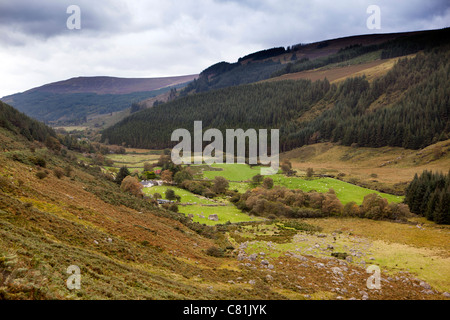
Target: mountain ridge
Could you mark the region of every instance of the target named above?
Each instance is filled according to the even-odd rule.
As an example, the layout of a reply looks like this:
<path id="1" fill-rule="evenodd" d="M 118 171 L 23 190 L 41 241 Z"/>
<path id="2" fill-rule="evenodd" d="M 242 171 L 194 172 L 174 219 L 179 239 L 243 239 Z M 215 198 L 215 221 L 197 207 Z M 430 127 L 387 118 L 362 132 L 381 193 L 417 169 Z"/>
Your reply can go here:
<path id="1" fill-rule="evenodd" d="M 86 93 L 109 94 L 124 94 L 138 92 L 151 91 L 188 82 L 196 78 L 199 75 L 191 74 L 193 75 L 188 75 L 169 77 L 143 78 L 129 78 L 106 76 L 83 76 L 75 77 L 42 85 L 42 86 L 32 88 L 23 92 L 17 93 L 3 97 L 4 102 L 8 103 L 9 98 L 18 94 L 23 94 L 29 92 L 34 92 L 39 91 L 53 93 Z"/>

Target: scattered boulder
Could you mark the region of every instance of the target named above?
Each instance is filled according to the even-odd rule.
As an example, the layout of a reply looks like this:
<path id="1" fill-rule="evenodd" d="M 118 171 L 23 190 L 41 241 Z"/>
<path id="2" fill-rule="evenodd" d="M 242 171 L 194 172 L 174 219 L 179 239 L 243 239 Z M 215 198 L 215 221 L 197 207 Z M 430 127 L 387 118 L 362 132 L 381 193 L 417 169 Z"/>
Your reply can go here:
<path id="1" fill-rule="evenodd" d="M 246 259 L 246 254 L 243 252 L 242 252 L 237 256 L 237 259 L 238 261 L 242 261 Z"/>
<path id="2" fill-rule="evenodd" d="M 447 298 L 450 298 L 450 293 L 446 292 L 445 291 L 442 295 Z"/>
<path id="3" fill-rule="evenodd" d="M 266 277 L 265 277 L 267 281 L 272 281 L 275 279 L 270 275 L 266 275 Z"/>
<path id="4" fill-rule="evenodd" d="M 256 260 L 258 256 L 257 254 L 253 254 L 251 255 L 247 258 L 251 261 L 256 261 Z"/>
<path id="5" fill-rule="evenodd" d="M 316 262 L 315 267 L 319 268 L 323 268 L 326 266 L 322 263 L 317 263 Z"/>
<path id="6" fill-rule="evenodd" d="M 262 260 L 261 263 L 263 265 L 268 266 L 269 264 L 270 263 L 266 260 Z"/>
<path id="7" fill-rule="evenodd" d="M 307 268 L 309 267 L 309 265 L 305 263 L 303 263 L 299 265 L 300 267 Z"/>
<path id="8" fill-rule="evenodd" d="M 362 291 L 358 292 L 362 295 L 362 300 L 368 300 L 369 298 L 369 297 L 368 293 L 364 291 Z"/>
<path id="9" fill-rule="evenodd" d="M 214 215 L 209 215 L 208 219 L 211 221 L 219 221 L 219 218 L 217 214 L 212 214 Z"/>
<path id="10" fill-rule="evenodd" d="M 421 292 L 428 295 L 432 295 L 435 293 L 431 290 L 422 290 Z"/>
<path id="11" fill-rule="evenodd" d="M 294 254 L 293 253 L 292 257 L 300 260 L 301 261 L 306 262 L 309 260 L 305 257 L 300 255 Z"/>
<path id="12" fill-rule="evenodd" d="M 343 273 L 341 268 L 337 267 L 333 267 L 332 269 L 333 273 L 335 276 L 344 277 Z"/>
<path id="13" fill-rule="evenodd" d="M 431 290 L 431 286 L 427 283 L 423 281 L 421 283 L 420 281 L 420 286 L 424 288 L 426 290 Z"/>

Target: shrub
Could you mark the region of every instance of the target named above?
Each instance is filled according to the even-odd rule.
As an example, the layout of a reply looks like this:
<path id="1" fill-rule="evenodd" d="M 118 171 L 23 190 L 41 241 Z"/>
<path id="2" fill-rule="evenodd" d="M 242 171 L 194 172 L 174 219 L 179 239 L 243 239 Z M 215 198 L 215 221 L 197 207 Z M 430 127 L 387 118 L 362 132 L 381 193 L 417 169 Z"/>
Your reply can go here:
<path id="1" fill-rule="evenodd" d="M 360 207 L 355 203 L 357 202 L 348 202 L 344 207 L 343 212 L 343 216 L 348 217 L 358 217 L 360 214 Z"/>
<path id="2" fill-rule="evenodd" d="M 179 211 L 178 205 L 174 203 L 168 203 L 170 204 L 166 204 L 165 208 L 170 211 L 176 213 L 180 212 Z"/>
<path id="3" fill-rule="evenodd" d="M 29 159 L 34 165 L 39 166 L 43 168 L 47 167 L 46 166 L 46 160 L 44 158 L 37 156 L 35 157 L 30 157 Z"/>
<path id="4" fill-rule="evenodd" d="M 162 199 L 162 198 L 161 194 L 157 193 L 156 193 L 154 194 L 153 195 L 153 199 L 158 200 L 158 199 Z"/>
<path id="5" fill-rule="evenodd" d="M 42 180 L 43 179 L 47 177 L 49 175 L 45 172 L 43 171 L 39 171 L 36 173 L 36 177 L 37 177 Z"/>
<path id="6" fill-rule="evenodd" d="M 223 250 L 214 246 L 211 246 L 213 247 L 209 247 L 206 251 L 206 254 L 210 256 L 217 257 L 223 257 L 224 255 L 224 254 Z"/>
<path id="7" fill-rule="evenodd" d="M 69 165 L 67 165 L 64 169 L 64 173 L 66 177 L 70 177 L 73 171 L 73 168 Z"/>
<path id="8" fill-rule="evenodd" d="M 151 163 L 145 162 L 144 165 L 144 172 L 149 172 L 153 171 L 153 165 Z"/>
<path id="9" fill-rule="evenodd" d="M 212 191 L 216 193 L 217 194 L 224 194 L 228 188 L 229 186 L 229 182 L 224 177 L 216 176 L 213 183 Z"/>
<path id="10" fill-rule="evenodd" d="M 282 172 L 286 174 L 287 173 L 292 170 L 292 165 L 290 161 L 288 160 L 284 160 L 281 165 L 281 168 Z"/>
<path id="11" fill-rule="evenodd" d="M 181 171 L 177 172 L 174 176 L 173 179 L 175 183 L 180 184 L 184 182 L 186 180 L 192 180 L 193 178 L 193 176 L 191 172 L 186 168 Z"/>
<path id="12" fill-rule="evenodd" d="M 168 183 L 172 182 L 173 176 L 173 175 L 172 171 L 168 170 L 163 170 L 161 174 L 161 178 L 164 182 L 168 182 Z"/>
<path id="13" fill-rule="evenodd" d="M 207 188 L 209 189 L 205 189 L 205 191 L 203 193 L 204 196 L 208 198 L 214 198 L 216 196 L 216 192 L 215 194 L 211 189 Z"/>
<path id="14" fill-rule="evenodd" d="M 263 182 L 264 178 L 265 177 L 260 174 L 258 174 L 252 177 L 252 182 L 254 186 L 258 186 Z"/>
<path id="15" fill-rule="evenodd" d="M 121 167 L 116 177 L 115 181 L 119 184 L 121 184 L 124 179 L 131 174 L 129 170 L 126 166 L 122 166 L 124 167 Z"/>
<path id="16" fill-rule="evenodd" d="M 378 195 L 374 193 L 375 194 L 370 194 L 364 197 L 363 204 L 362 202 L 361 208 L 362 212 L 366 218 L 378 220 L 382 219 L 387 218 L 387 214 L 386 209 L 388 205 L 387 200 Z"/>
<path id="17" fill-rule="evenodd" d="M 410 213 L 409 208 L 406 204 L 390 203 L 387 208 L 388 214 L 387 218 L 394 220 L 406 221 L 408 217 L 412 216 L 411 211 Z"/>
<path id="18" fill-rule="evenodd" d="M 127 192 L 137 197 L 142 198 L 143 194 L 142 189 L 143 187 L 139 182 L 137 178 L 130 176 L 126 176 L 123 180 L 120 187 L 123 192 Z"/>
<path id="19" fill-rule="evenodd" d="M 306 175 L 307 178 L 312 178 L 314 174 L 314 170 L 311 168 L 307 168 Z"/>
<path id="20" fill-rule="evenodd" d="M 301 208 L 296 208 L 294 209 L 291 217 L 294 218 L 318 218 L 323 217 L 323 215 L 321 211 L 317 209 L 303 207 Z"/>
<path id="21" fill-rule="evenodd" d="M 165 193 L 165 198 L 168 200 L 176 200 L 176 195 L 174 190 L 172 189 L 167 189 Z"/>
<path id="22" fill-rule="evenodd" d="M 61 179 L 64 175 L 64 171 L 60 168 L 55 168 L 53 171 L 54 175 L 59 179 Z"/>
<path id="23" fill-rule="evenodd" d="M 263 181 L 263 187 L 267 189 L 272 189 L 274 185 L 274 182 L 272 178 L 268 177 L 266 177 Z"/>

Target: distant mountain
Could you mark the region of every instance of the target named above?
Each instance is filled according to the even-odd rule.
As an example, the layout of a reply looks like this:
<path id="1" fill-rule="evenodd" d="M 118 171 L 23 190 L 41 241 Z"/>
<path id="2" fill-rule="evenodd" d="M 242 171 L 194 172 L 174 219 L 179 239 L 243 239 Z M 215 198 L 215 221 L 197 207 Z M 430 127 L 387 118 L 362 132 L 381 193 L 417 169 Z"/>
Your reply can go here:
<path id="1" fill-rule="evenodd" d="M 41 92 L 65 94 L 74 93 L 85 93 L 108 94 L 127 94 L 139 92 L 146 92 L 158 90 L 165 88 L 187 83 L 195 79 L 199 75 L 187 75 L 187 76 L 152 78 L 122 78 L 101 76 L 95 77 L 79 77 L 57 82 L 44 85 L 40 87 L 29 90 L 26 92 Z"/>
<path id="2" fill-rule="evenodd" d="M 174 88 L 181 88 L 198 76 L 196 75 L 160 78 L 125 78 L 103 77 L 79 77 L 49 84 L 23 92 L 4 97 L 0 100 L 11 105 L 30 116 L 44 122 L 54 124 L 77 124 L 86 122 L 89 117 L 121 111 L 130 107 L 132 103 L 152 98 L 169 91 Z"/>

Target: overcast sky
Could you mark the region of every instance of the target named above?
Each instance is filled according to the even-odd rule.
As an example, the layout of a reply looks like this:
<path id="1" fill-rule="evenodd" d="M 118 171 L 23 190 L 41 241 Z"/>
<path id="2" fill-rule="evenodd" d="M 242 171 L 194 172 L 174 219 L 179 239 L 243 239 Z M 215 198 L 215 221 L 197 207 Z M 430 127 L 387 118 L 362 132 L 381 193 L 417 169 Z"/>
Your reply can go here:
<path id="1" fill-rule="evenodd" d="M 51 0 L 0 0 L 0 97 L 22 91 L 48 83 L 79 76 L 155 77 L 194 74 L 219 61 L 235 62 L 238 58 L 252 52 L 277 46 L 287 46 L 299 43 L 307 43 L 339 37 L 361 34 L 399 32 L 441 28 L 450 26 L 450 0 L 320 0 L 316 1 L 290 0 L 157 0 L 149 1 L 129 0 L 125 1 Z M 381 8 L 381 30 L 368 30 L 366 23 L 368 18 L 367 7 L 375 4 Z M 69 5 L 77 5 L 81 10 L 81 30 L 68 30 L 66 23 L 71 14 L 66 12 Z"/>

